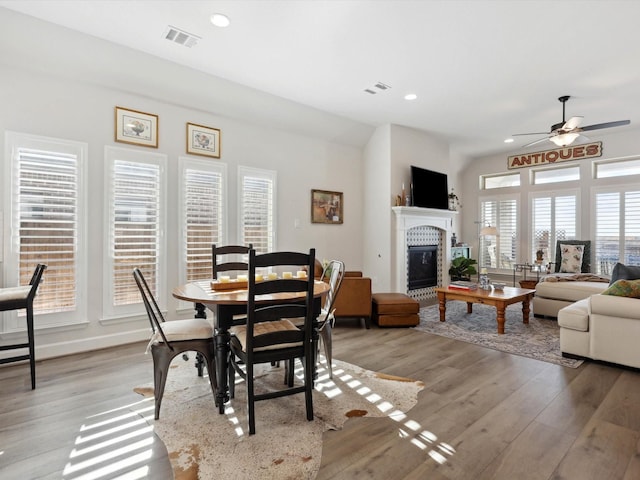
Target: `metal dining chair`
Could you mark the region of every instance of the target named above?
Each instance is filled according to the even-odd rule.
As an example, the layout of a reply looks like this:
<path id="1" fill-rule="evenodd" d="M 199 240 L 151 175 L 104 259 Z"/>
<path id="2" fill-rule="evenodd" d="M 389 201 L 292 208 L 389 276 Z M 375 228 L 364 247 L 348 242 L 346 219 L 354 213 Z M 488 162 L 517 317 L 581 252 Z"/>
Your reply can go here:
<path id="1" fill-rule="evenodd" d="M 38 264 L 35 269 L 28 286 L 9 287 L 0 289 L 0 311 L 4 311 L 26 309 L 27 334 L 28 338 L 27 343 L 20 343 L 0 346 L 0 351 L 28 348 L 28 354 L 14 356 L 0 359 L 0 364 L 15 362 L 25 360 L 29 360 L 30 364 L 31 384 L 32 389 L 35 389 L 36 384 L 35 361 L 34 321 L 33 312 L 33 302 L 42 279 L 43 272 L 48 267 L 43 264 Z"/>

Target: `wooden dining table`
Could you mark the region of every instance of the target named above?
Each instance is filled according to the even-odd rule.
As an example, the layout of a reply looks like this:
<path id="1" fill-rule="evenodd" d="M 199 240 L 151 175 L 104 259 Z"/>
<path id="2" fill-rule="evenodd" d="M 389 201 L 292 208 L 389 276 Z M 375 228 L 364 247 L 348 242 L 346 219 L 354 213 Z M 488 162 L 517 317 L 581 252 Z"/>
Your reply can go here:
<path id="1" fill-rule="evenodd" d="M 185 301 L 194 303 L 195 313 L 195 318 L 206 318 L 206 307 L 215 312 L 214 338 L 216 367 L 216 382 L 217 386 L 216 399 L 216 404 L 220 414 L 224 413 L 224 404 L 229 401 L 228 376 L 230 344 L 230 336 L 229 329 L 234 323 L 234 316 L 246 314 L 247 309 L 248 293 L 246 288 L 231 290 L 213 290 L 210 280 L 202 280 L 178 286 L 173 289 L 172 294 L 175 298 Z M 305 292 L 283 292 L 278 294 L 262 295 L 256 297 L 256 304 L 262 306 L 287 302 L 297 302 L 304 301 Z M 322 299 L 330 289 L 329 285 L 323 281 L 315 280 L 314 287 L 313 318 L 317 318 L 321 311 Z M 313 337 L 317 342 L 317 331 Z"/>

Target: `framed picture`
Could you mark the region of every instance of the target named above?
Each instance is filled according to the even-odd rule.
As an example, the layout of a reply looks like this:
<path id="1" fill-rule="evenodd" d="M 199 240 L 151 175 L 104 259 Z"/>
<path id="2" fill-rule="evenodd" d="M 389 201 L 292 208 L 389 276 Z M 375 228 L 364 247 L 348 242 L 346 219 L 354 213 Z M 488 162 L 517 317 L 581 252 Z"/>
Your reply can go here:
<path id="1" fill-rule="evenodd" d="M 115 106 L 115 141 L 125 143 L 150 147 L 154 148 L 158 148 L 158 116 L 153 114 L 127 109 Z"/>
<path id="2" fill-rule="evenodd" d="M 215 128 L 195 124 L 187 123 L 187 153 L 220 158 L 220 130 Z"/>
<path id="3" fill-rule="evenodd" d="M 338 224 L 343 224 L 343 193 L 330 191 L 318 190 L 311 190 L 311 223 Z"/>

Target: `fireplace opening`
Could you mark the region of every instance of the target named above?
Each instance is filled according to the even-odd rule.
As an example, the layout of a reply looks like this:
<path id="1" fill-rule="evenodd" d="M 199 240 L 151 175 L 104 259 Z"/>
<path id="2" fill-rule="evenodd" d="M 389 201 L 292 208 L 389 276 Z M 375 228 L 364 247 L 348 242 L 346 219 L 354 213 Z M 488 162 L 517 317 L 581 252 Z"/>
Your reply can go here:
<path id="1" fill-rule="evenodd" d="M 438 255 L 438 245 L 424 245 L 420 246 L 408 246 L 408 290 L 412 290 L 430 287 L 437 286 L 438 263 L 437 259 Z"/>

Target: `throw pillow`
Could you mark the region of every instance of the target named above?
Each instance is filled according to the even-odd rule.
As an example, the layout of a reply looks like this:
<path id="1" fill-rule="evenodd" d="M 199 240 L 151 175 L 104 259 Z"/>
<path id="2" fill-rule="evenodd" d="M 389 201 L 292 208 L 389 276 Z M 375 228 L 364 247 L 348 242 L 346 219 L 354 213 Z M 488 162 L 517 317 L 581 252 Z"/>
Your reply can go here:
<path id="1" fill-rule="evenodd" d="M 617 262 L 613 269 L 610 284 L 611 286 L 616 281 L 621 279 L 626 280 L 633 280 L 640 279 L 640 266 L 627 266 Z"/>
<path id="2" fill-rule="evenodd" d="M 570 245 L 560 244 L 561 252 L 561 262 L 560 273 L 580 273 L 581 271 L 582 259 L 584 251 L 584 245 Z"/>
<path id="3" fill-rule="evenodd" d="M 617 280 L 602 293 L 604 295 L 610 295 L 627 297 L 636 298 L 640 298 L 640 279 L 636 280 L 629 280 L 623 279 L 621 280 Z"/>

